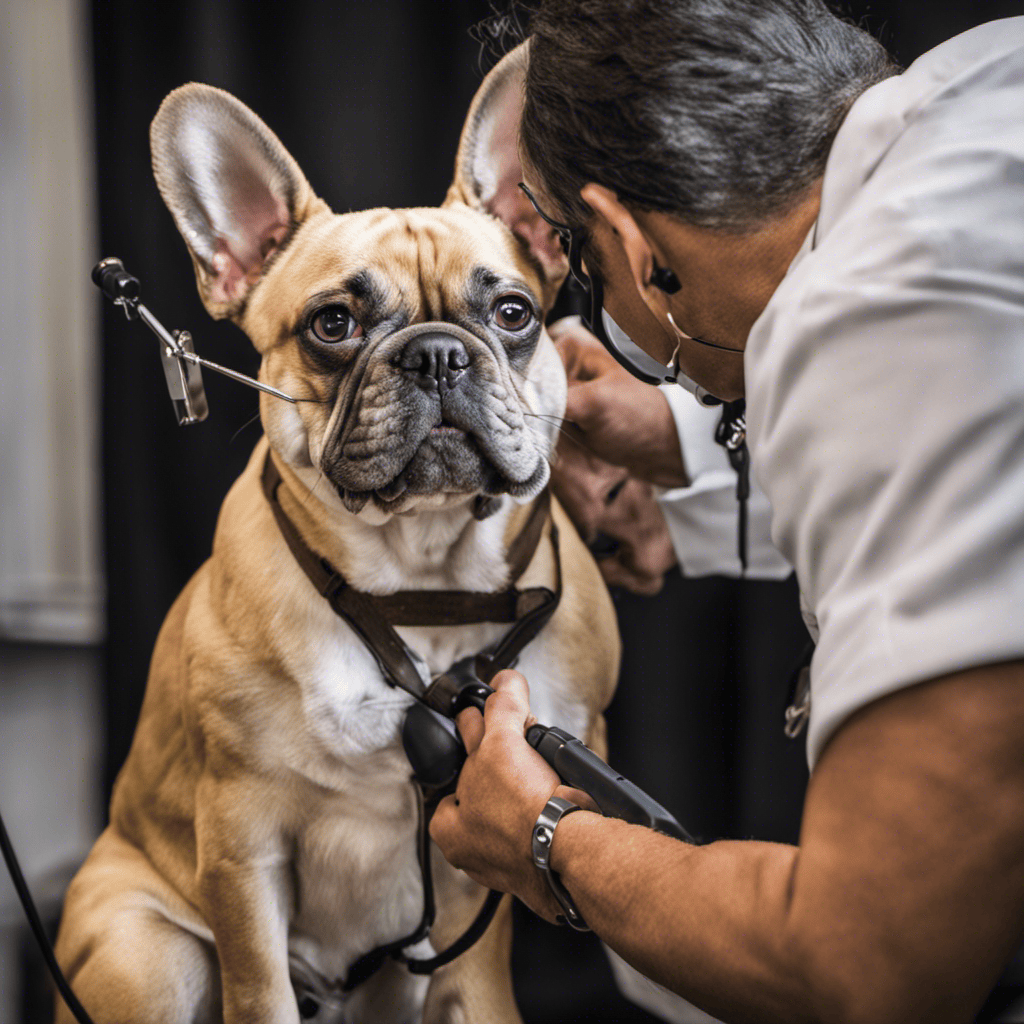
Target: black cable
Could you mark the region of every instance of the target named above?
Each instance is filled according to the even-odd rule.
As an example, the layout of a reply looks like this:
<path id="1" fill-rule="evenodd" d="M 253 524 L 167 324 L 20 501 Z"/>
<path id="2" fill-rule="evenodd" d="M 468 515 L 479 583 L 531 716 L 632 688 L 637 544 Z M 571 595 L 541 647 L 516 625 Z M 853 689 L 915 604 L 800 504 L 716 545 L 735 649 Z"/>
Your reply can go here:
<path id="1" fill-rule="evenodd" d="M 490 890 L 478 914 L 465 933 L 447 949 L 431 958 L 422 960 L 400 958 L 410 972 L 417 975 L 428 974 L 451 962 L 468 949 L 483 935 L 493 918 L 504 894 L 495 890 Z"/>
<path id="2" fill-rule="evenodd" d="M 736 493 L 738 504 L 738 553 L 741 569 L 741 577 L 745 577 L 748 567 L 748 504 L 750 493 L 750 462 L 749 451 L 744 440 L 736 451 L 729 453 L 730 461 L 737 473 L 737 484 Z"/>
<path id="3" fill-rule="evenodd" d="M 746 440 L 745 400 L 740 399 L 724 404 L 721 418 L 714 434 L 714 441 L 726 449 L 730 465 L 737 475 L 736 495 L 738 503 L 738 542 L 737 547 L 741 570 L 741 578 L 746 576 L 748 565 L 748 502 L 750 494 L 750 456 Z"/>
<path id="4" fill-rule="evenodd" d="M 66 1004 L 80 1024 L 95 1024 L 75 995 L 61 970 L 23 875 L 1 815 L 0 816 L 0 847 L 10 875 L 28 920 L 50 972 Z"/>

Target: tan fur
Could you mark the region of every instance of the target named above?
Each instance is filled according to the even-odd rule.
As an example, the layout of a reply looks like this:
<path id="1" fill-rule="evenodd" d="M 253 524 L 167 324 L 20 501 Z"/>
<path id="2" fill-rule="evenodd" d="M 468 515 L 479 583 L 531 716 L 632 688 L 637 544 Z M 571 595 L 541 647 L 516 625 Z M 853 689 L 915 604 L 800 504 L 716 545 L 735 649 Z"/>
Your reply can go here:
<path id="1" fill-rule="evenodd" d="M 279 532 L 258 480 L 269 441 L 263 439 L 224 501 L 210 556 L 171 608 L 156 644 L 144 704 L 130 753 L 115 787 L 109 823 L 68 892 L 57 948 L 72 985 L 97 1024 L 141 1024 L 224 1020 L 230 1024 L 299 1024 L 289 973 L 289 949 L 307 958 L 326 979 L 343 975 L 359 954 L 413 930 L 421 910 L 414 793 L 398 733 L 409 698 L 385 687 L 367 650 L 310 585 Z M 190 241 L 201 293 L 214 315 L 235 315 L 263 357 L 261 377 L 289 393 L 313 396 L 328 389 L 294 343 L 293 326 L 307 298 L 369 263 L 387 273 L 397 295 L 417 296 L 417 319 L 443 319 L 460 302 L 466 275 L 477 262 L 503 268 L 545 294 L 558 284 L 497 219 L 464 198 L 437 209 L 334 215 L 302 184 L 297 228 L 265 265 L 224 286 L 215 263 Z M 495 519 L 476 523 L 465 499 L 438 501 L 399 516 L 353 516 L 317 474 L 317 446 L 331 426 L 332 405 L 291 405 L 261 396 L 262 421 L 283 477 L 281 503 L 308 543 L 366 591 L 430 588 L 496 589 L 505 583 L 502 551 L 529 508 L 509 503 Z M 558 504 L 552 508 L 560 533 L 565 592 L 555 617 L 522 657 L 539 719 L 578 732 L 603 749 L 603 718 L 616 679 L 619 653 L 613 608 L 595 565 Z M 479 944 L 427 982 L 391 963 L 350 997 L 343 1009 L 315 1020 L 405 1021 L 459 1021 L 516 1022 L 509 970 L 511 923 L 508 900 Z M 472 920 L 484 894 L 433 851 L 439 915 L 430 940 L 437 951 L 446 948 Z M 507 626 L 401 628 L 402 637 L 436 672 L 501 635 Z M 558 394 L 560 363 L 545 336 L 519 401 Z M 553 549 L 544 539 L 520 585 L 554 584 Z M 157 170 L 165 196 L 177 187 L 164 170 Z M 56 1020 L 72 1020 L 61 1004 Z"/>

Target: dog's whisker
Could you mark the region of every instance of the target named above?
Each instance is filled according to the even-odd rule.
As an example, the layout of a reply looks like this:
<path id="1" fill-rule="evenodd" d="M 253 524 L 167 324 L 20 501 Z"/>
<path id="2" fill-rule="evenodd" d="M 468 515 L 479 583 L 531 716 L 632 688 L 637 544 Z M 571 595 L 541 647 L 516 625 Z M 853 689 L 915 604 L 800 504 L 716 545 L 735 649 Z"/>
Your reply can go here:
<path id="1" fill-rule="evenodd" d="M 231 437 L 229 444 L 233 444 L 242 432 L 253 423 L 260 419 L 260 413 L 258 410 L 253 416 L 242 424 Z M 295 403 L 303 402 L 317 404 L 328 404 L 327 400 L 305 397 L 294 398 Z"/>
<path id="2" fill-rule="evenodd" d="M 315 495 L 315 492 L 321 482 L 325 477 L 324 471 L 321 469 L 316 480 L 311 488 L 308 489 L 306 497 L 303 500 L 304 507 L 308 501 L 312 500 Z"/>
<path id="3" fill-rule="evenodd" d="M 573 421 L 549 414 L 542 414 L 527 412 L 524 411 L 523 416 L 540 419 L 549 422 L 554 422 L 557 426 L 558 432 L 578 444 L 582 444 L 579 438 L 565 428 L 568 426 L 579 429 Z"/>
<path id="4" fill-rule="evenodd" d="M 254 415 L 243 423 L 235 432 L 229 440 L 229 445 L 234 443 L 243 431 L 252 424 L 260 419 L 260 414 L 258 410 Z"/>
<path id="5" fill-rule="evenodd" d="M 576 426 L 575 422 L 554 414 L 537 413 L 528 410 L 524 410 L 523 415 L 558 423 L 559 425 L 568 424 L 572 426 Z"/>
<path id="6" fill-rule="evenodd" d="M 584 438 L 566 429 L 566 425 L 572 427 L 579 431 L 578 425 L 570 420 L 563 420 L 559 430 L 562 435 L 583 451 L 591 455 L 597 455 L 586 442 Z M 557 449 L 553 454 L 557 459 Z"/>

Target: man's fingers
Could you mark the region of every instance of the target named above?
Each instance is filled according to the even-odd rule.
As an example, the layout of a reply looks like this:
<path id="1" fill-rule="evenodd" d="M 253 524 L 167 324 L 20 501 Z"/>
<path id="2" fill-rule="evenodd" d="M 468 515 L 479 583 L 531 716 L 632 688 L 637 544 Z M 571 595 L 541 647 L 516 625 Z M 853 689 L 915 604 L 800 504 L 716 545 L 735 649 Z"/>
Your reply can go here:
<path id="1" fill-rule="evenodd" d="M 552 335 L 557 350 L 562 360 L 569 382 L 573 383 L 580 379 L 583 371 L 582 363 L 583 357 L 581 345 L 570 331 Z"/>
<path id="2" fill-rule="evenodd" d="M 472 753 L 477 749 L 484 734 L 484 717 L 476 707 L 469 707 L 460 712 L 456 719 L 456 725 L 468 753 Z"/>
<path id="3" fill-rule="evenodd" d="M 595 407 L 594 383 L 570 381 L 570 385 L 568 389 L 565 420 L 585 431 L 594 413 Z"/>
<path id="4" fill-rule="evenodd" d="M 495 675 L 492 684 L 496 692 L 486 699 L 484 715 L 484 722 L 486 730 L 497 729 L 507 729 L 520 735 L 524 734 L 527 721 L 531 713 L 529 702 L 529 688 L 526 678 L 520 673 L 513 670 L 503 670 Z"/>
<path id="5" fill-rule="evenodd" d="M 429 827 L 430 836 L 437 844 L 443 848 L 447 846 L 445 841 L 454 826 L 454 820 L 457 815 L 455 795 L 448 795 L 439 802 L 430 820 Z"/>
<path id="6" fill-rule="evenodd" d="M 653 596 L 660 592 L 664 584 L 664 575 L 660 573 L 639 573 L 629 567 L 621 560 L 621 555 L 609 558 L 601 559 L 598 564 L 603 577 L 608 586 L 620 586 L 633 593 L 643 596 Z"/>

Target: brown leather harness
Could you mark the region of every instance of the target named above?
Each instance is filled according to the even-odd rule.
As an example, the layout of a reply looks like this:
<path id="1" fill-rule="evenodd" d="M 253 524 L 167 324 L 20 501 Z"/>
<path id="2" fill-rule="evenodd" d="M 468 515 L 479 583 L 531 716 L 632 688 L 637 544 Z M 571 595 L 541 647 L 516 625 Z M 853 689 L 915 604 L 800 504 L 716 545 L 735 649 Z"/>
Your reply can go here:
<path id="1" fill-rule="evenodd" d="M 262 473 L 262 486 L 281 533 L 300 568 L 336 614 L 354 630 L 377 661 L 385 681 L 442 714 L 447 714 L 446 704 L 435 698 L 436 682 L 427 684 L 414 656 L 394 626 L 458 626 L 485 622 L 510 623 L 511 627 L 497 643 L 475 656 L 476 676 L 488 683 L 499 670 L 513 666 L 522 650 L 539 634 L 556 610 L 563 588 L 557 528 L 550 514 L 550 491 L 546 488 L 535 501 L 523 527 L 510 544 L 506 555 L 510 583 L 498 592 L 427 590 L 374 595 L 353 588 L 329 561 L 309 547 L 282 507 L 277 493 L 283 479 L 268 450 Z M 471 946 L 487 929 L 503 894 L 491 891 L 476 918 L 465 933 L 445 951 L 429 959 L 406 958 L 403 950 L 427 937 L 434 920 L 435 907 L 430 868 L 429 817 L 446 790 L 428 788 L 413 775 L 419 811 L 417 852 L 423 881 L 424 911 L 418 928 L 411 934 L 368 952 L 352 965 L 345 980 L 332 984 L 323 979 L 325 987 L 346 994 L 373 975 L 389 957 L 402 962 L 414 974 L 426 974 L 448 963 Z M 555 566 L 555 589 L 543 586 L 519 589 L 517 583 L 533 559 L 548 523 Z"/>

